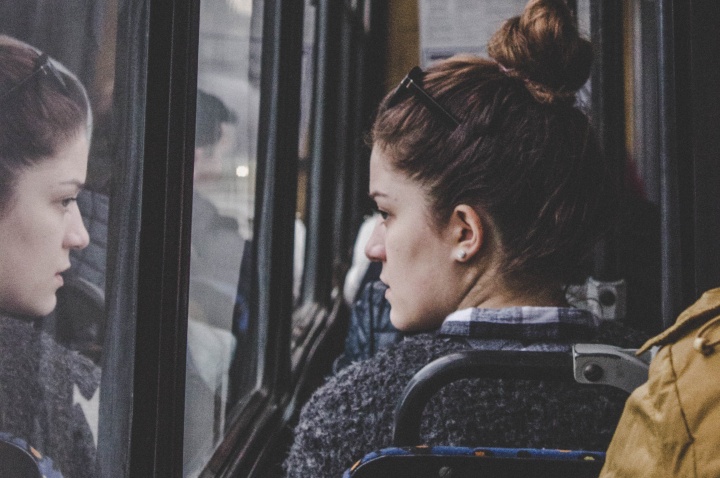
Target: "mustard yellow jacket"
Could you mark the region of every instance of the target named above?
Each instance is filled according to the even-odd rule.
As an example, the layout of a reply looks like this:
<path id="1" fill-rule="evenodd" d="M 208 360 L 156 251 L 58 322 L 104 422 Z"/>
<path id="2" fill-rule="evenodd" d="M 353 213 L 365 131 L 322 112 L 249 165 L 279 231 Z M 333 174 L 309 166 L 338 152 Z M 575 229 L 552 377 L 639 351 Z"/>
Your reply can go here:
<path id="1" fill-rule="evenodd" d="M 650 365 L 648 382 L 634 391 L 629 398 L 607 453 L 607 459 L 600 478 L 639 477 L 691 477 L 720 478 L 720 288 L 708 291 L 694 304 L 680 315 L 675 325 L 646 343 L 638 353 L 657 345 L 661 347 Z"/>

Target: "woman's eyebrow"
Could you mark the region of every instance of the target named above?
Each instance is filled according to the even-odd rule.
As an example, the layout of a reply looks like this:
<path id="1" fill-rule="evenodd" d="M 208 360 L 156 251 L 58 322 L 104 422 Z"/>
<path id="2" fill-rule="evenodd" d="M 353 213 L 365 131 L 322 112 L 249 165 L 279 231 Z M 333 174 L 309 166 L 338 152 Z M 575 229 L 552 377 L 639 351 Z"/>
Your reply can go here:
<path id="1" fill-rule="evenodd" d="M 387 197 L 389 196 L 385 193 L 384 193 L 377 191 L 371 191 L 368 195 L 370 199 L 374 200 L 378 197 Z"/>
<path id="2" fill-rule="evenodd" d="M 62 185 L 71 185 L 76 186 L 80 189 L 84 189 L 85 187 L 85 183 L 81 181 L 73 179 L 74 180 L 69 180 L 60 182 L 59 184 Z"/>

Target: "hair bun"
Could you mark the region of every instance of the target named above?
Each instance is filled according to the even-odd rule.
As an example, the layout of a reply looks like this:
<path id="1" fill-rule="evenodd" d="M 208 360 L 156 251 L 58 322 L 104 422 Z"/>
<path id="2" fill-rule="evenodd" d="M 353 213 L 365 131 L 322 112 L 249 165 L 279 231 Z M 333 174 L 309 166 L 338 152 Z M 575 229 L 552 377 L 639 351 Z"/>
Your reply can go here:
<path id="1" fill-rule="evenodd" d="M 573 16 L 564 0 L 531 0 L 524 9 L 522 15 L 511 18 L 493 35 L 488 44 L 489 55 L 498 62 L 507 75 L 524 79 L 529 91 L 541 102 L 550 103 L 559 100 L 574 98 L 574 94 L 588 79 L 593 57 L 592 44 L 580 36 Z"/>

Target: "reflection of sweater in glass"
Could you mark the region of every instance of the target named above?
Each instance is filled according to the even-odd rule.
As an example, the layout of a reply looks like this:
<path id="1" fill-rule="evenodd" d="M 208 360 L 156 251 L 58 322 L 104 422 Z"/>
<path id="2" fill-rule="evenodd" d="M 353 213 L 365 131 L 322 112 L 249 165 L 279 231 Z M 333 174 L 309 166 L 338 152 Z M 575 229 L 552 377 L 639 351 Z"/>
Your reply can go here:
<path id="1" fill-rule="evenodd" d="M 0 430 L 24 440 L 54 461 L 65 477 L 80 478 L 96 476 L 96 452 L 93 433 L 97 434 L 97 399 L 99 391 L 100 371 L 91 361 L 78 353 L 62 347 L 28 321 L 0 314 Z"/>
<path id="2" fill-rule="evenodd" d="M 543 350 L 567 349 L 574 342 L 599 342 L 627 347 L 638 346 L 645 338 L 614 323 L 597 324 L 591 314 L 583 310 L 546 308 L 512 308 L 508 309 L 469 309 L 450 315 L 438 333 L 414 335 L 366 360 L 349 365 L 318 390 L 304 407 L 295 431 L 295 440 L 285 465 L 289 477 L 337 477 L 366 453 L 390 445 L 394 409 L 403 389 L 415 373 L 432 360 L 457 351 L 472 349 Z M 571 383 L 535 382 L 508 380 L 478 380 L 460 380 L 444 388 L 431 400 L 424 412 L 421 433 L 424 444 L 437 445 L 560 448 L 603 450 L 607 447 L 620 416 L 626 396 L 623 392 L 607 387 L 592 387 Z"/>
<path id="3" fill-rule="evenodd" d="M 196 191 L 193 196 L 193 208 L 191 246 L 186 383 L 185 431 L 183 462 L 184 474 L 188 476 L 197 476 L 206 463 L 224 431 L 224 422 L 228 397 L 229 369 L 236 346 L 235 332 L 241 329 L 243 322 L 247 322 L 246 311 L 235 316 L 237 303 L 244 304 L 244 298 L 238 295 L 238 285 L 245 242 L 239 233 L 238 223 L 234 218 L 222 215 L 212 202 Z"/>

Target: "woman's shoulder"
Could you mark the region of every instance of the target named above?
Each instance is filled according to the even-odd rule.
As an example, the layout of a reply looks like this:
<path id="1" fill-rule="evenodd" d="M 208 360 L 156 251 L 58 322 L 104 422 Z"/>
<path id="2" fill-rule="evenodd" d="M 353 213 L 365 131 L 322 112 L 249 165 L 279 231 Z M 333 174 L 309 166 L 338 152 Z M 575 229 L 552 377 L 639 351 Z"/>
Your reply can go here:
<path id="1" fill-rule="evenodd" d="M 470 347 L 463 342 L 448 338 L 440 337 L 433 333 L 424 333 L 416 335 L 407 336 L 400 342 L 381 351 L 367 360 L 356 362 L 341 371 L 329 380 L 323 388 L 335 388 L 347 386 L 357 387 L 359 381 L 381 381 L 385 384 L 388 380 L 401 381 L 403 387 L 411 377 L 425 365 L 435 359 L 453 351 L 464 349 Z"/>
<path id="2" fill-rule="evenodd" d="M 353 363 L 331 378 L 313 394 L 302 410 L 297 430 L 300 434 L 305 430 L 314 433 L 320 428 L 324 430 L 330 435 L 346 435 L 348 425 L 357 430 L 378 427 L 380 423 L 389 426 L 396 401 L 404 388 L 415 373 L 432 360 L 451 352 L 467 346 L 452 340 L 437 337 L 431 334 L 422 334 L 417 336 L 410 337 L 364 361 Z"/>
<path id="3" fill-rule="evenodd" d="M 68 349 L 40 330 L 30 321 L 0 314 L 0 351 L 4 358 L 0 370 L 0 391 L 13 400 L 2 402 L 3 418 L 0 424 L 4 430 L 33 442 L 33 446 L 40 446 L 63 471 L 64 476 L 93 476 L 95 454 L 94 438 L 97 433 L 97 403 L 100 380 L 100 370 L 92 361 L 77 352 Z M 39 438 L 34 423 L 41 423 Z"/>
<path id="4" fill-rule="evenodd" d="M 26 380 L 35 373 L 46 390 L 64 396 L 72 393 L 73 386 L 77 386 L 79 392 L 87 399 L 95 394 L 100 383 L 101 372 L 94 362 L 81 354 L 58 343 L 49 335 L 35 328 L 31 322 L 5 315 L 0 315 L 0 351 L 8 360 L 3 360 L 2 375 L 14 378 L 13 383 L 27 382 L 29 386 L 34 382 Z"/>
<path id="5" fill-rule="evenodd" d="M 0 312 L 0 344 L 4 347 L 8 347 L 14 344 L 21 344 L 33 337 L 33 326 L 27 321 Z"/>

